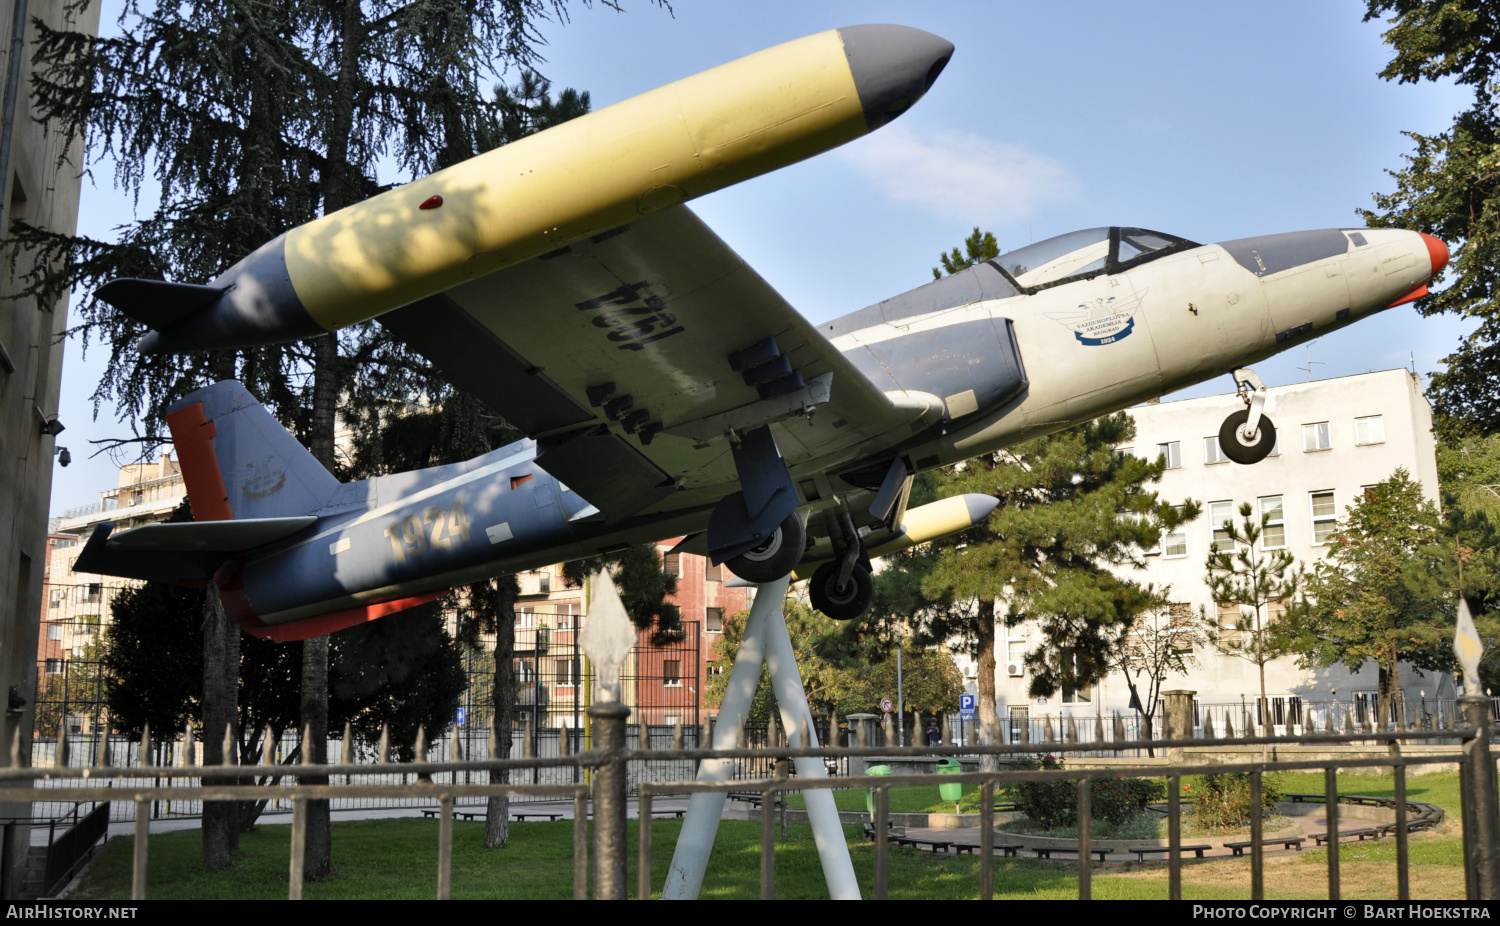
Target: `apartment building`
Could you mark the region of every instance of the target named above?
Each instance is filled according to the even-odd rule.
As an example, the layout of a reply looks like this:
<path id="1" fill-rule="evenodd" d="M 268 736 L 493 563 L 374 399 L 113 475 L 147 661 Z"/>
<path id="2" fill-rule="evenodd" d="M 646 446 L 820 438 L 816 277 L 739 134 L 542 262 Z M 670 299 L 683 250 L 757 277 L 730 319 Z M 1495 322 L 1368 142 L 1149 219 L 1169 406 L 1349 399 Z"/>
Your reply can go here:
<path id="1" fill-rule="evenodd" d="M 1145 569 L 1122 569 L 1122 574 L 1136 581 L 1171 587 L 1173 618 L 1186 621 L 1203 611 L 1225 628 L 1232 628 L 1240 609 L 1214 602 L 1205 581 L 1205 565 L 1212 544 L 1227 542 L 1219 526 L 1246 502 L 1268 521 L 1261 543 L 1267 549 L 1287 549 L 1309 569 L 1326 555 L 1328 540 L 1363 490 L 1404 467 L 1435 502 L 1439 496 L 1430 406 L 1422 393 L 1420 378 L 1403 368 L 1269 389 L 1266 411 L 1277 429 L 1278 444 L 1270 457 L 1250 467 L 1225 460 L 1217 444 L 1218 428 L 1227 415 L 1245 406 L 1235 393 L 1133 407 L 1137 433 L 1133 444 L 1118 450 L 1146 457 L 1164 456 L 1169 466 L 1156 490 L 1167 501 L 1192 498 L 1203 504 L 1204 516 L 1164 535 L 1158 548 L 1148 552 Z M 1029 698 L 1023 657 L 1038 639 L 1031 627 L 997 628 L 997 704 L 1001 718 L 1127 713 L 1130 692 L 1118 674 L 1087 690 L 1060 692 L 1049 698 Z M 1336 700 L 1365 707 L 1373 702 L 1378 673 L 1372 664 L 1353 674 L 1341 666 L 1319 669 L 1299 669 L 1293 656 L 1266 665 L 1266 688 L 1273 724 L 1294 721 L 1301 703 Z M 1260 689 L 1258 666 L 1210 645 L 1196 647 L 1189 673 L 1169 678 L 1165 687 L 1194 690 L 1202 703 L 1256 703 Z M 1400 676 L 1408 701 L 1453 697 L 1453 678 L 1402 665 Z"/>

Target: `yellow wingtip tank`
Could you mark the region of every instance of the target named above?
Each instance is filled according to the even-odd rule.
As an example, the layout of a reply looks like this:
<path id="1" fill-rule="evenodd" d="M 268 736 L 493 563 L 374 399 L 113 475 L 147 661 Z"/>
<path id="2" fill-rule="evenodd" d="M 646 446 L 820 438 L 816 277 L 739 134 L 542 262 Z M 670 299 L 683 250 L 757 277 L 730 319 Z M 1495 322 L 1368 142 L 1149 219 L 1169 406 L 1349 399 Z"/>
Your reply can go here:
<path id="1" fill-rule="evenodd" d="M 983 521 L 999 503 L 992 495 L 968 494 L 954 496 L 907 510 L 902 521 L 904 532 L 895 538 L 868 549 L 867 554 L 872 558 L 903 550 L 962 531 Z M 828 559 L 801 563 L 794 571 L 794 578 L 799 581 L 809 578 Z"/>
<path id="2" fill-rule="evenodd" d="M 628 223 L 633 217 L 682 202 L 820 153 L 863 135 L 914 102 L 945 64 L 953 46 L 934 36 L 907 27 L 881 26 L 828 31 L 770 48 L 575 119 L 299 227 L 286 235 L 286 272 L 311 319 L 328 331 L 358 322 L 586 236 Z M 857 44 L 864 42 L 866 56 L 889 52 L 867 46 L 894 37 L 916 45 L 916 56 L 932 58 L 921 86 L 884 120 L 869 113 L 872 91 L 866 78 L 862 102 Z M 439 196 L 442 205 L 422 209 Z"/>

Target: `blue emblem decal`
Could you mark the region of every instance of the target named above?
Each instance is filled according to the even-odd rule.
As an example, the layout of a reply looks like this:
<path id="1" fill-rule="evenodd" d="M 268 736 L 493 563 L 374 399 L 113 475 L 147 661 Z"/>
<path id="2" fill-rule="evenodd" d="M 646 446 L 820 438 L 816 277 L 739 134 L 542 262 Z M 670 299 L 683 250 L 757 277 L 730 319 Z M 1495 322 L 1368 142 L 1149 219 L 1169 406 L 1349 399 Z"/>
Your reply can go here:
<path id="1" fill-rule="evenodd" d="M 1092 303 L 1081 303 L 1076 310 L 1045 313 L 1050 317 L 1072 330 L 1080 343 L 1086 346 L 1101 346 L 1116 342 L 1130 335 L 1135 325 L 1133 315 L 1148 290 L 1144 289 L 1126 296 L 1095 299 Z"/>

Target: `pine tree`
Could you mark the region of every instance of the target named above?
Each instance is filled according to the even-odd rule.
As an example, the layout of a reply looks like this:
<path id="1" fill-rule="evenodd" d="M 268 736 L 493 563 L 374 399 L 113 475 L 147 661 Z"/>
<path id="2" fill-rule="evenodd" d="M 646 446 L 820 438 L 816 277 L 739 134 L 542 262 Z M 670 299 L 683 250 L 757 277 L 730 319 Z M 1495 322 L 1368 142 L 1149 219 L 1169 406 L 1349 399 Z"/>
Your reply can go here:
<path id="1" fill-rule="evenodd" d="M 1451 313 L 1480 323 L 1443 362 L 1447 369 L 1433 375 L 1430 388 L 1439 432 L 1476 430 L 1484 435 L 1500 429 L 1500 314 L 1495 297 L 1500 285 L 1500 119 L 1495 78 L 1500 66 L 1500 5 L 1491 0 L 1367 0 L 1365 21 L 1391 16 L 1384 38 L 1395 54 L 1379 76 L 1404 83 L 1451 80 L 1473 89 L 1473 105 L 1456 116 L 1450 129 L 1431 135 L 1407 132 L 1415 147 L 1402 168 L 1390 171 L 1396 190 L 1375 196 L 1375 210 L 1360 210 L 1365 222 L 1372 227 L 1400 227 L 1430 233 L 1446 241 L 1454 253 L 1447 274 L 1451 284 L 1414 303 L 1423 316 Z"/>
<path id="2" fill-rule="evenodd" d="M 538 63 L 539 24 L 549 18 L 567 19 L 563 0 L 412 0 L 226 0 L 217 3 L 127 0 L 118 37 L 100 38 L 39 28 L 35 108 L 98 159 L 113 157 L 116 185 L 134 197 L 159 186 L 161 203 L 151 214 L 125 226 L 115 242 L 57 235 L 26 225 L 11 230 L 12 254 L 35 255 L 27 293 L 48 296 L 126 276 L 205 282 L 275 235 L 380 191 L 376 168 L 383 157 L 416 176 L 471 156 L 499 136 L 495 112 L 480 87 L 488 72 Z M 97 339 L 111 351 L 107 371 L 94 395 L 96 406 L 112 401 L 146 451 L 162 441 L 164 412 L 173 401 L 207 382 L 239 378 L 336 473 L 333 439 L 336 403 L 349 389 L 355 360 L 375 359 L 374 338 L 361 328 L 296 344 L 175 356 L 141 356 L 132 348 L 143 328 L 92 299 L 81 308 L 83 344 Z M 304 645 L 303 724 L 315 762 L 326 759 L 327 640 Z M 325 878 L 331 865 L 326 801 L 310 803 L 305 876 Z M 225 854 L 205 845 L 206 860 Z"/>
<path id="3" fill-rule="evenodd" d="M 995 257 L 1000 253 L 996 237 L 990 232 L 983 232 L 976 226 L 970 236 L 965 239 L 963 253 L 956 247 L 949 253 L 940 254 L 941 269 L 932 268 L 934 279 L 941 279 L 943 272 L 954 274 Z"/>
<path id="4" fill-rule="evenodd" d="M 1119 574 L 1122 566 L 1144 567 L 1144 551 L 1157 545 L 1162 532 L 1197 517 L 1201 506 L 1190 498 L 1171 505 L 1146 487 L 1160 479 L 1165 460 L 1147 461 L 1113 449 L 1134 439 L 1134 422 L 1126 413 L 1117 413 L 1059 433 L 1026 441 L 939 477 L 938 495 L 979 493 L 997 496 L 1000 504 L 984 523 L 935 543 L 932 569 L 921 584 L 929 600 L 973 601 L 973 607 L 939 609 L 924 628 L 930 638 L 959 640 L 978 661 L 978 731 L 982 744 L 999 742 L 994 681 L 996 621 L 1012 627 L 1032 620 L 1040 631 L 1040 644 L 1025 655 L 1032 697 L 1086 689 L 1101 680 L 1118 659 L 1128 631 L 1140 615 L 1166 606 L 1169 590 L 1135 582 Z"/>
<path id="5" fill-rule="evenodd" d="M 1211 619 L 1204 610 L 1200 618 L 1209 639 L 1221 653 L 1238 657 L 1258 666 L 1262 725 L 1269 725 L 1269 702 L 1266 696 L 1265 665 L 1291 651 L 1291 645 L 1280 624 L 1272 620 L 1271 605 L 1280 602 L 1283 611 L 1292 612 L 1304 572 L 1287 549 L 1265 549 L 1261 541 L 1267 516 L 1256 519 L 1251 504 L 1243 503 L 1239 509 L 1241 524 L 1227 518 L 1220 527 L 1226 537 L 1211 547 L 1206 564 L 1206 580 L 1214 600 L 1222 606 L 1238 606 L 1239 613 L 1227 628 L 1217 614 Z M 1228 549 L 1216 549 L 1223 542 Z"/>

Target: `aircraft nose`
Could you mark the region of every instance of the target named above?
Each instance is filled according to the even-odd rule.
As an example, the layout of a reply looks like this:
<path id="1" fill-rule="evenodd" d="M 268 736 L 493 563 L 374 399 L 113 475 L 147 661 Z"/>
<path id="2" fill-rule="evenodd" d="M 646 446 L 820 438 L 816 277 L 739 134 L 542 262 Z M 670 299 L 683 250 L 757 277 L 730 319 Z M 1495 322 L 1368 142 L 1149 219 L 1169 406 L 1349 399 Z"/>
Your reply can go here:
<path id="1" fill-rule="evenodd" d="M 874 130 L 898 117 L 926 93 L 948 62 L 954 50 L 953 44 L 931 33 L 910 27 L 894 25 L 859 25 L 838 29 L 869 130 Z"/>
<path id="2" fill-rule="evenodd" d="M 1431 274 L 1435 277 L 1442 271 L 1449 261 L 1449 251 L 1447 245 L 1440 238 L 1424 233 L 1420 233 L 1429 253 L 1431 261 Z"/>

